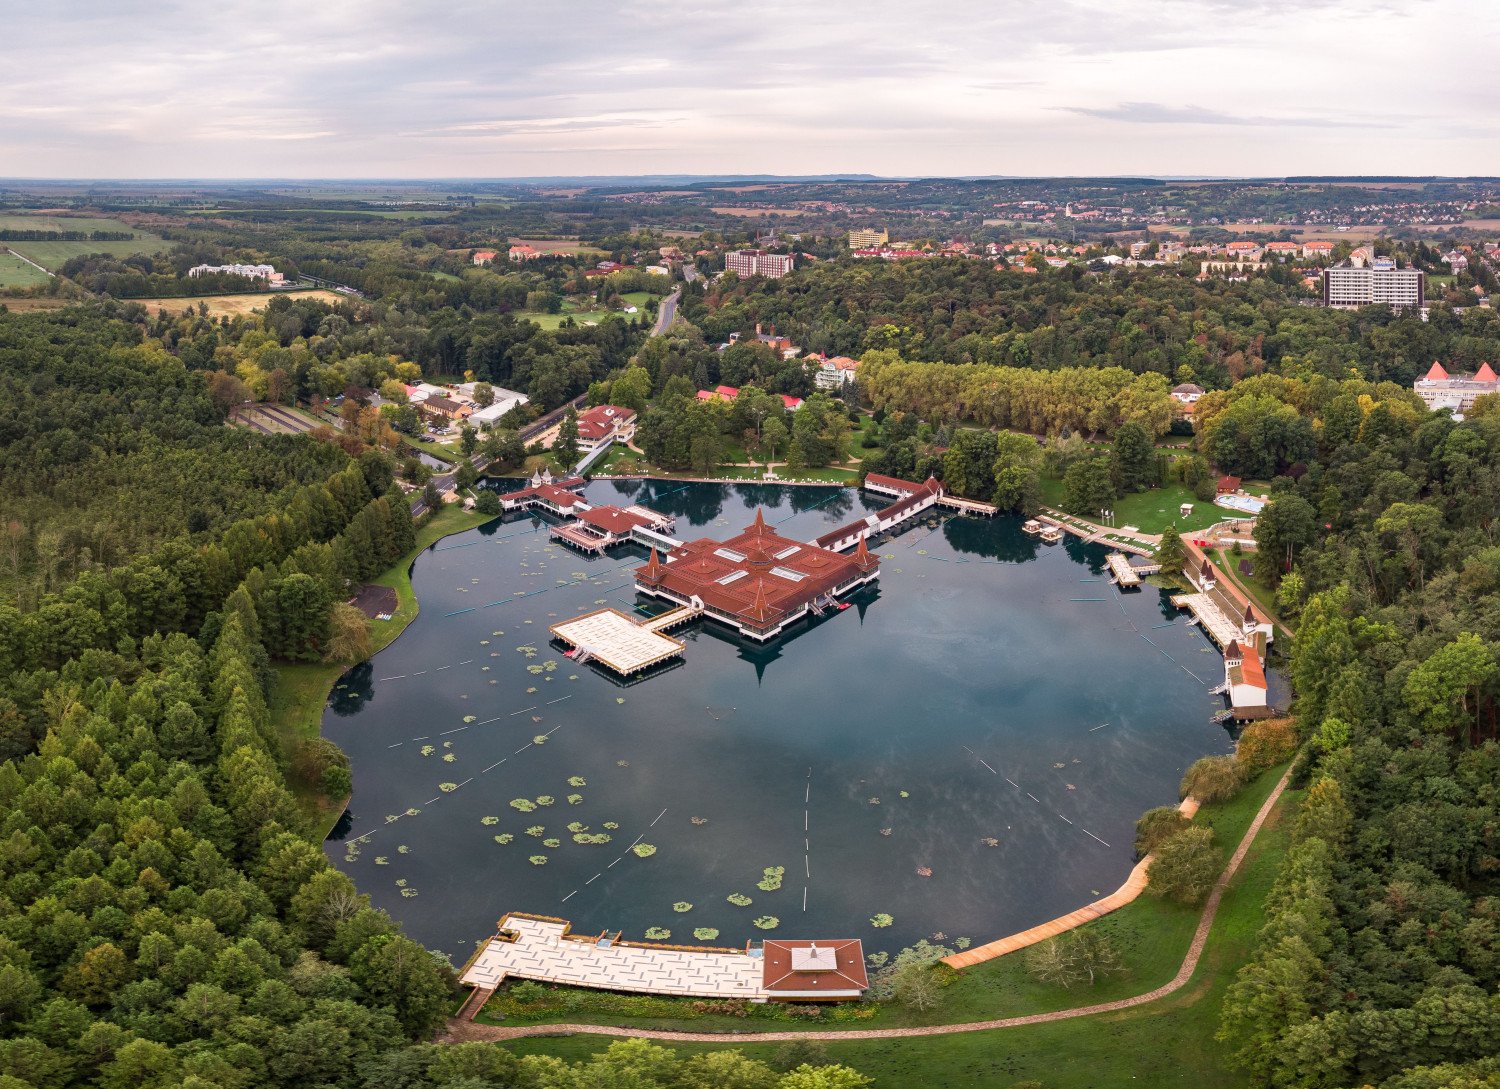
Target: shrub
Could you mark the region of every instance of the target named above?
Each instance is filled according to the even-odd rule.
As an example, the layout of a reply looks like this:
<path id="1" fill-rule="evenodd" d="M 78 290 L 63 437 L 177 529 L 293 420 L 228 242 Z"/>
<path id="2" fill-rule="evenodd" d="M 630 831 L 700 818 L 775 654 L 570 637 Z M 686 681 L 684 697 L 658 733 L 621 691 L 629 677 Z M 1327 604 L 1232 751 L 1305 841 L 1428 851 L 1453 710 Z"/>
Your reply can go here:
<path id="1" fill-rule="evenodd" d="M 673 911 L 680 913 L 685 913 L 693 909 L 693 904 L 689 902 L 681 901 L 674 903 Z"/>
<path id="2" fill-rule="evenodd" d="M 503 833 L 494 836 L 495 843 L 496 842 L 503 845 L 512 842 L 514 837 L 512 833 Z"/>
<path id="3" fill-rule="evenodd" d="M 508 997 L 515 1002 L 530 1004 L 544 1002 L 548 996 L 547 989 L 535 981 L 523 980 L 515 983 L 508 988 Z"/>
<path id="4" fill-rule="evenodd" d="M 741 893 L 733 893 L 726 897 L 727 901 L 736 906 L 747 906 L 752 903 L 752 899 Z"/>
<path id="5" fill-rule="evenodd" d="M 1225 801 L 1233 797 L 1243 785 L 1235 758 L 1228 756 L 1211 756 L 1201 758 L 1190 766 L 1181 783 L 1180 790 L 1184 797 L 1192 797 L 1205 804 Z"/>
<path id="6" fill-rule="evenodd" d="M 1135 827 L 1135 852 L 1141 857 L 1149 853 L 1185 828 L 1190 827 L 1191 823 L 1176 807 L 1162 806 L 1148 810 L 1138 820 Z"/>
<path id="7" fill-rule="evenodd" d="M 1195 826 L 1181 832 L 1158 847 L 1148 872 L 1148 891 L 1191 906 L 1200 903 L 1205 899 L 1224 863 L 1223 852 L 1213 844 L 1213 830 L 1205 826 Z"/>
<path id="8" fill-rule="evenodd" d="M 891 926 L 893 922 L 893 917 L 886 913 L 879 913 L 871 917 L 870 922 L 872 927 L 879 928 L 883 928 Z"/>
<path id="9" fill-rule="evenodd" d="M 645 858 L 655 854 L 657 849 L 655 846 L 647 843 L 641 843 L 633 846 L 631 849 L 638 857 Z"/>
<path id="10" fill-rule="evenodd" d="M 645 931 L 645 937 L 649 940 L 659 941 L 671 938 L 671 931 L 666 928 L 652 926 Z"/>
<path id="11" fill-rule="evenodd" d="M 753 920 L 753 925 L 760 929 L 767 930 L 772 929 L 779 926 L 779 918 L 774 916 L 766 915 L 762 915 Z"/>
<path id="12" fill-rule="evenodd" d="M 1038 981 L 1067 989 L 1078 983 L 1094 984 L 1101 976 L 1125 971 L 1108 938 L 1093 930 L 1085 928 L 1034 945 L 1026 952 L 1026 965 L 1029 973 Z"/>
<path id="13" fill-rule="evenodd" d="M 576 788 L 580 788 L 587 785 L 587 779 L 581 776 L 571 776 L 567 781 L 569 785 Z"/>
<path id="14" fill-rule="evenodd" d="M 513 808 L 521 812 L 530 812 L 535 810 L 536 806 L 530 799 L 522 798 L 510 800 L 509 805 Z"/>
<path id="15" fill-rule="evenodd" d="M 574 805 L 581 804 L 583 800 L 583 796 L 579 794 L 574 793 L 567 795 L 567 799 L 568 803 Z"/>
<path id="16" fill-rule="evenodd" d="M 1240 736 L 1235 757 L 1242 776 L 1247 779 L 1262 771 L 1291 759 L 1300 744 L 1293 718 L 1276 718 L 1254 722 L 1245 727 Z"/>
<path id="17" fill-rule="evenodd" d="M 785 867 L 764 867 L 762 879 L 758 882 L 757 887 L 763 891 L 775 891 L 781 888 Z"/>
<path id="18" fill-rule="evenodd" d="M 529 857 L 529 862 L 533 865 L 538 866 L 545 865 L 549 859 L 544 855 L 534 855 Z"/>
<path id="19" fill-rule="evenodd" d="M 693 1012 L 703 1015 L 710 1015 L 729 1016 L 741 1018 L 747 1017 L 750 1012 L 749 1003 L 743 999 L 724 999 L 722 1000 L 702 1000 L 694 1001 L 689 1005 Z"/>
<path id="20" fill-rule="evenodd" d="M 720 933 L 717 928 L 705 927 L 695 928 L 693 932 L 695 939 L 702 941 L 710 941 L 718 938 Z"/>
<path id="21" fill-rule="evenodd" d="M 561 839 L 554 837 L 550 837 L 543 840 L 544 847 L 555 848 L 561 846 Z"/>
<path id="22" fill-rule="evenodd" d="M 555 800 L 552 796 L 546 795 L 536 797 L 535 801 L 538 806 L 550 806 L 554 804 Z"/>

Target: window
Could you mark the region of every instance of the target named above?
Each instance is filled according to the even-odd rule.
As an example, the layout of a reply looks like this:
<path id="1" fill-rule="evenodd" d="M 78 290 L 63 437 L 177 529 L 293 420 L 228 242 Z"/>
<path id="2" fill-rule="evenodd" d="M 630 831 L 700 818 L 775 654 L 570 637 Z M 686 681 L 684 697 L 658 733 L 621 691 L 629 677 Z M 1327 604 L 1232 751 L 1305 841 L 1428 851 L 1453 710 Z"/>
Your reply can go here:
<path id="1" fill-rule="evenodd" d="M 804 580 L 806 576 L 801 573 L 782 566 L 778 566 L 771 569 L 771 574 L 778 576 L 794 583 L 799 583 Z"/>
<path id="2" fill-rule="evenodd" d="M 727 548 L 720 548 L 715 550 L 713 554 L 718 557 L 733 562 L 743 562 L 746 558 L 744 555 Z"/>
<path id="3" fill-rule="evenodd" d="M 783 560 L 795 554 L 800 550 L 800 546 L 793 545 L 774 554 L 774 558 L 778 560 Z"/>
<path id="4" fill-rule="evenodd" d="M 736 570 L 716 580 L 717 584 L 726 586 L 746 576 L 747 572 L 740 570 Z"/>

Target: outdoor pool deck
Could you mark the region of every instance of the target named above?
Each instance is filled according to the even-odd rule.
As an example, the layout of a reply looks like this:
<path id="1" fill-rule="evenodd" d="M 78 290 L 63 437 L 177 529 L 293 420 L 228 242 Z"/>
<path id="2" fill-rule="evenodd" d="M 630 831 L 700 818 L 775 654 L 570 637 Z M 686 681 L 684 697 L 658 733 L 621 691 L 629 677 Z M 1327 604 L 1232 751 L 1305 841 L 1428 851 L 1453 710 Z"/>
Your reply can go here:
<path id="1" fill-rule="evenodd" d="M 459 980 L 465 985 L 492 991 L 508 977 L 618 991 L 714 999 L 733 998 L 765 1001 L 770 995 L 763 985 L 763 959 L 737 949 L 687 949 L 658 945 L 609 942 L 603 937 L 572 936 L 566 921 L 511 913 L 500 921 L 501 934 L 489 939 Z"/>
<path id="2" fill-rule="evenodd" d="M 597 660 L 619 674 L 629 676 L 682 654 L 685 643 L 637 622 L 615 609 L 601 609 L 552 626 L 550 632 L 579 651 L 579 660 Z"/>

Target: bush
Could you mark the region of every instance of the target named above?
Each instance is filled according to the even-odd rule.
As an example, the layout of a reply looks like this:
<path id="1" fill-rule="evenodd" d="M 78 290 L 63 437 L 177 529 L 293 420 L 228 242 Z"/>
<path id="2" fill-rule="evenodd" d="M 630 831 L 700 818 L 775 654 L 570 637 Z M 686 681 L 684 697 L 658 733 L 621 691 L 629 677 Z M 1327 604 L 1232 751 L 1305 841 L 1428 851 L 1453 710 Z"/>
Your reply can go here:
<path id="1" fill-rule="evenodd" d="M 1242 785 L 1239 767 L 1234 757 L 1226 756 L 1203 757 L 1191 765 L 1181 782 L 1180 790 L 1183 797 L 1192 797 L 1205 804 L 1226 801 L 1235 796 Z"/>
<path id="2" fill-rule="evenodd" d="M 320 782 L 322 791 L 326 797 L 334 799 L 347 798 L 352 792 L 352 778 L 348 768 L 340 765 L 329 766 L 323 773 Z"/>
<path id="3" fill-rule="evenodd" d="M 1294 720 L 1290 718 L 1276 718 L 1252 723 L 1244 728 L 1240 736 L 1236 752 L 1236 761 L 1243 778 L 1247 779 L 1262 771 L 1291 759 L 1300 744 Z"/>
<path id="4" fill-rule="evenodd" d="M 1206 898 L 1224 864 L 1224 854 L 1213 842 L 1213 830 L 1204 826 L 1195 826 L 1181 832 L 1158 847 L 1148 871 L 1148 892 L 1188 905 L 1198 905 Z"/>
<path id="5" fill-rule="evenodd" d="M 524 980 L 514 983 L 508 990 L 508 997 L 515 1002 L 528 1004 L 546 1001 L 548 995 L 547 989 L 535 981 Z"/>
<path id="6" fill-rule="evenodd" d="M 1077 984 L 1087 982 L 1091 987 L 1101 976 L 1123 972 L 1124 968 L 1108 938 L 1088 927 L 1033 945 L 1026 953 L 1026 964 L 1029 974 L 1038 981 L 1067 989 Z"/>
<path id="7" fill-rule="evenodd" d="M 1150 809 L 1137 820 L 1135 832 L 1135 850 L 1138 856 L 1144 856 L 1192 824 L 1176 807 L 1164 806 Z"/>

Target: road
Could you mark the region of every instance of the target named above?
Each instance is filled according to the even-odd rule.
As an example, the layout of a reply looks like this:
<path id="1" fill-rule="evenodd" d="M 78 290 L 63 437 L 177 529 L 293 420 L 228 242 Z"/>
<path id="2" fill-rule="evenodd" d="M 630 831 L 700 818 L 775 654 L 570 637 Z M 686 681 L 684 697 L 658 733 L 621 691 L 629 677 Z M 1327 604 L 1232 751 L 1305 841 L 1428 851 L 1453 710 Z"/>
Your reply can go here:
<path id="1" fill-rule="evenodd" d="M 658 308 L 656 321 L 652 331 L 652 335 L 662 335 L 671 324 L 675 316 L 677 304 L 680 300 L 682 288 L 678 287 L 669 295 L 663 299 Z"/>

